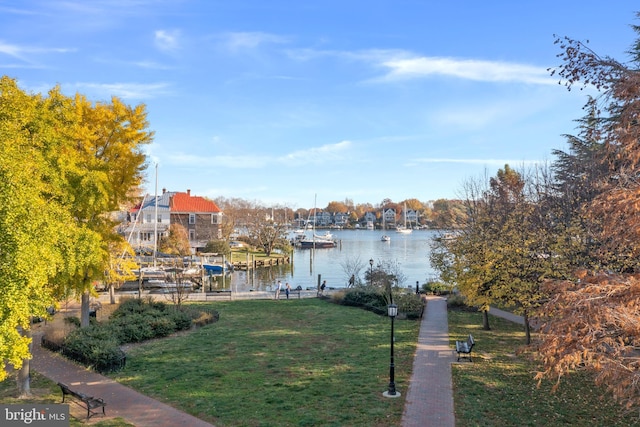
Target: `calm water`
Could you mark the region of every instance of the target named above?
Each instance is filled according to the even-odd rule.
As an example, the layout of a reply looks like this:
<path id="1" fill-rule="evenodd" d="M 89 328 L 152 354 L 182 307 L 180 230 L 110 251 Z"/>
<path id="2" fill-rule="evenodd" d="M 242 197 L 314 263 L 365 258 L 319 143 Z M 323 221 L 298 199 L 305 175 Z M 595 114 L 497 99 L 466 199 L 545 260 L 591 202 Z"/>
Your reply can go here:
<path id="1" fill-rule="evenodd" d="M 272 290 L 275 282 L 280 279 L 283 283 L 289 282 L 293 288 L 300 286 L 304 288 L 317 286 L 318 274 L 331 287 L 346 287 L 349 278 L 342 265 L 347 261 L 353 262 L 358 259 L 363 268 L 360 272 L 360 279 L 364 280 L 365 271 L 370 268 L 369 259 L 374 259 L 374 266 L 381 262 L 397 263 L 399 269 L 406 277 L 405 282 L 399 285 L 415 287 L 416 282 L 422 283 L 436 275 L 429 263 L 430 241 L 438 232 L 430 230 L 414 230 L 409 234 L 397 233 L 393 230 L 331 230 L 339 246 L 331 249 L 317 249 L 313 251 L 306 249 L 295 249 L 292 265 L 263 268 L 248 272 L 244 271 L 237 271 L 226 277 L 222 284 L 222 277 L 218 277 L 218 287 L 230 288 L 235 291 L 264 290 Z M 391 237 L 391 242 L 382 242 L 381 238 L 384 233 Z"/>

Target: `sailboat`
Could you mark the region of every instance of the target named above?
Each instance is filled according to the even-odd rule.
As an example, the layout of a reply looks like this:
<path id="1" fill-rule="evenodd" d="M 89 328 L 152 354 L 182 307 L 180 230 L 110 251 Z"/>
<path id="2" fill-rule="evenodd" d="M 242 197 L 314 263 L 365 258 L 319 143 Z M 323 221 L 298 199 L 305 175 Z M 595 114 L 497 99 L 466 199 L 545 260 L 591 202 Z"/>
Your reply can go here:
<path id="1" fill-rule="evenodd" d="M 314 201 L 314 216 L 312 232 L 312 237 L 310 238 L 305 235 L 299 235 L 295 243 L 296 246 L 302 249 L 334 248 L 338 245 L 336 243 L 333 239 L 333 237 L 330 232 L 326 231 L 325 235 L 318 235 L 315 228 L 317 220 L 317 212 L 315 198 Z"/>
<path id="2" fill-rule="evenodd" d="M 404 221 L 404 225 L 396 227 L 396 232 L 399 233 L 408 234 L 412 232 L 412 229 L 407 227 L 406 210 L 406 204 L 405 202 L 403 209 Z"/>

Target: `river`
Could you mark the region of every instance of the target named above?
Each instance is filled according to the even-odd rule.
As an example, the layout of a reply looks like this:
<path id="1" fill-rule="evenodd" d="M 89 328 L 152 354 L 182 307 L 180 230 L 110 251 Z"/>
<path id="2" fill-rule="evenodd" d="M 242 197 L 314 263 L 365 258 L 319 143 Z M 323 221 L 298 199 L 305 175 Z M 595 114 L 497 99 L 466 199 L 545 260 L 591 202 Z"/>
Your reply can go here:
<path id="1" fill-rule="evenodd" d="M 292 265 L 276 266 L 248 271 L 236 271 L 227 276 L 218 278 L 215 287 L 231 289 L 236 292 L 259 291 L 272 291 L 277 280 L 281 280 L 283 284 L 288 282 L 293 289 L 300 285 L 303 289 L 316 288 L 319 274 L 322 280 L 327 280 L 327 287 L 340 288 L 347 286 L 349 275 L 343 266 L 347 263 L 362 265 L 358 279 L 364 281 L 364 272 L 370 268 L 369 260 L 374 259 L 374 267 L 380 263 L 395 265 L 406 279 L 399 286 L 415 288 L 416 282 L 423 284 L 426 280 L 437 276 L 436 272 L 431 268 L 429 260 L 430 242 L 438 232 L 431 230 L 414 230 L 409 234 L 397 233 L 393 230 L 363 230 L 332 230 L 333 237 L 338 243 L 337 247 L 328 249 L 294 249 Z M 381 237 L 386 234 L 392 239 L 388 242 L 382 242 Z"/>

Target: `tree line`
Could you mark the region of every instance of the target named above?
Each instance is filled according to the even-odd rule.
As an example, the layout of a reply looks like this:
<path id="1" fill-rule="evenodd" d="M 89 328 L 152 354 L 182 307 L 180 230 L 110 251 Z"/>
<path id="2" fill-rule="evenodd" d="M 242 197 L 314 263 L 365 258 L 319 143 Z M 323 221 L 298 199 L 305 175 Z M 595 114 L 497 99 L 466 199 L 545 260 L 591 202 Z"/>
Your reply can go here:
<path id="1" fill-rule="evenodd" d="M 399 214 L 405 206 L 418 212 L 421 223 L 435 229 L 460 224 L 465 214 L 463 200 L 453 199 L 440 199 L 433 201 L 422 202 L 414 198 L 398 202 L 393 201 L 387 197 L 378 204 L 364 203 L 354 203 L 352 199 L 347 198 L 343 201 L 330 201 L 325 208 L 293 208 L 280 204 L 268 206 L 258 201 L 251 201 L 240 198 L 228 198 L 221 196 L 213 200 L 224 213 L 223 236 L 231 233 L 234 227 L 244 227 L 248 224 L 253 224 L 257 220 L 272 220 L 277 223 L 288 224 L 297 219 L 305 220 L 313 217 L 314 212 L 343 213 L 348 215 L 348 225 L 352 227 L 363 220 L 366 213 L 371 212 L 376 213 L 377 219 L 381 221 L 382 210 L 393 209 Z"/>
<path id="2" fill-rule="evenodd" d="M 640 38 L 631 46 L 629 63 L 623 63 L 607 56 L 600 56 L 589 48 L 588 43 L 565 37 L 556 37 L 561 65 L 550 70 L 568 90 L 588 87 L 596 89 L 597 96 L 587 96 L 584 116 L 577 120 L 577 134 L 567 135 L 568 149 L 554 151 L 554 160 L 548 164 L 518 171 L 507 164 L 493 176 L 467 180 L 463 187 L 466 218 L 457 230 L 439 237 L 434 244 L 430 260 L 444 280 L 455 284 L 471 305 L 483 311 L 484 327 L 490 328 L 487 313 L 491 304 L 508 307 L 525 317 L 527 344 L 534 344 L 544 365 L 537 379 L 550 377 L 558 379 L 576 369 L 593 370 L 596 383 L 605 385 L 616 399 L 631 408 L 640 405 L 639 371 L 640 325 L 640 139 Z M 532 343 L 530 324 L 534 324 L 539 332 Z M 640 26 L 632 26 L 639 35 Z"/>

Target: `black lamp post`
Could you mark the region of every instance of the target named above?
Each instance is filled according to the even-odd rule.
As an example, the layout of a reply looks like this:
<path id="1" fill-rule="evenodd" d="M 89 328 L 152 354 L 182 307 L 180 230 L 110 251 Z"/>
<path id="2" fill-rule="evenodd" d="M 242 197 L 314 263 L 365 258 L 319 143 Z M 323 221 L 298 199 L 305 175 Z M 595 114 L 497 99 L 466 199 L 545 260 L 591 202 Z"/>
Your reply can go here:
<path id="1" fill-rule="evenodd" d="M 369 260 L 370 268 L 370 285 L 372 288 L 373 280 L 373 272 L 372 274 L 374 261 L 375 260 L 371 259 Z"/>
<path id="2" fill-rule="evenodd" d="M 394 354 L 394 320 L 397 315 L 397 311 L 398 309 L 397 305 L 392 303 L 393 304 L 388 305 L 388 315 L 391 319 L 391 331 L 390 354 L 390 368 L 389 372 L 390 380 L 388 387 L 388 390 L 383 393 L 383 396 L 392 398 L 395 397 L 400 397 L 400 393 L 396 391 L 395 384 L 395 377 Z"/>

